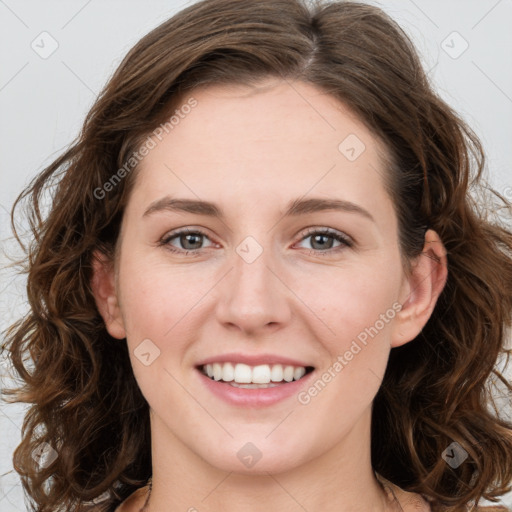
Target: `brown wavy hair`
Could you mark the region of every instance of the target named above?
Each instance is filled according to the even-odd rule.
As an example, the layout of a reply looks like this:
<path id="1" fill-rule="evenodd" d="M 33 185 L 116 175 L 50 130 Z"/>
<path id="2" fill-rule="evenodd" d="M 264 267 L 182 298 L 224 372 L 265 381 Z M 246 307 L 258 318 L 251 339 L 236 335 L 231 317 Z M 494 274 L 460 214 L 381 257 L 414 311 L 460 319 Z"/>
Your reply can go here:
<path id="1" fill-rule="evenodd" d="M 151 477 L 149 408 L 134 379 L 126 344 L 113 339 L 107 332 L 91 292 L 92 256 L 96 248 L 114 259 L 122 214 L 137 172 L 136 166 L 98 199 L 98 193 L 154 129 L 167 120 L 175 107 L 200 84 L 256 84 L 268 77 L 310 83 L 347 105 L 389 149 L 388 188 L 398 214 L 401 255 L 407 263 L 422 252 L 426 227 L 437 231 L 448 252 L 448 280 L 429 321 L 417 339 L 392 350 L 383 383 L 374 401 L 372 423 L 372 465 L 377 473 L 408 491 L 420 493 L 430 501 L 433 510 L 459 511 L 483 498 L 494 501 L 510 490 L 512 479 L 512 424 L 496 405 L 496 391 L 510 395 L 512 386 L 498 369 L 497 362 L 510 356 L 506 341 L 512 313 L 512 233 L 501 217 L 491 215 L 497 206 L 509 217 L 512 205 L 484 183 L 484 153 L 476 135 L 434 91 L 409 38 L 393 20 L 377 7 L 353 2 L 290 0 L 204 0 L 189 6 L 147 34 L 129 51 L 88 114 L 78 138 L 20 194 L 13 206 L 12 223 L 16 238 L 22 242 L 14 226 L 15 211 L 25 204 L 34 240 L 26 245 L 28 314 L 7 330 L 5 346 L 22 385 L 3 393 L 30 405 L 24 420 L 22 439 L 12 459 L 26 491 L 38 512 L 78 510 L 87 502 L 106 493 L 105 510 L 112 509 Z M 440 455 L 454 441 L 468 452 L 467 461 L 453 470 Z M 44 441 L 59 452 L 55 462 L 40 468 L 30 454 Z M 40 208 L 47 191 L 51 197 L 49 212 L 43 216 Z M 472 191 L 488 191 L 477 200 Z M 31 367 L 23 361 L 30 355 Z"/>

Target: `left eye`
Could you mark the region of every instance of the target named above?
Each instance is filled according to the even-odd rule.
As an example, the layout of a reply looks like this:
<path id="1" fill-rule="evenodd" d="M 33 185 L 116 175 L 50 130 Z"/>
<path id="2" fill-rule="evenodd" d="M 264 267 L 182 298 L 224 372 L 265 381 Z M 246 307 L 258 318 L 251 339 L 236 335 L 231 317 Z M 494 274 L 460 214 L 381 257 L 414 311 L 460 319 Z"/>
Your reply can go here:
<path id="1" fill-rule="evenodd" d="M 160 245 L 166 245 L 170 250 L 175 252 L 188 251 L 192 251 L 203 248 L 201 246 L 204 240 L 204 239 L 208 239 L 207 235 L 199 231 L 185 230 L 181 230 L 183 231 L 176 232 L 163 238 Z M 177 238 L 182 248 L 177 248 L 171 244 L 171 241 Z"/>

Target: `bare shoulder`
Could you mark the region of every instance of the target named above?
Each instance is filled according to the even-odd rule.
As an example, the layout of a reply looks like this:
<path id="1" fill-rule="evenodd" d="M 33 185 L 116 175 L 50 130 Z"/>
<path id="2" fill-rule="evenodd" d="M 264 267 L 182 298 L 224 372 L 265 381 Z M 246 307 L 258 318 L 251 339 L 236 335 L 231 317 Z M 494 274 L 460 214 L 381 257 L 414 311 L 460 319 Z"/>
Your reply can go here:
<path id="1" fill-rule="evenodd" d="M 418 494 L 406 492 L 402 490 L 401 491 L 399 498 L 400 503 L 404 512 L 431 512 L 430 504 Z M 502 505 L 495 505 L 493 506 L 480 506 L 470 511 L 472 512 L 512 512 L 512 510 Z M 468 507 L 468 512 L 471 510 Z"/>
<path id="2" fill-rule="evenodd" d="M 406 491 L 383 477 L 381 475 L 377 475 L 379 480 L 390 490 L 393 496 L 397 498 L 404 512 L 432 512 L 429 502 L 423 498 L 420 494 Z M 468 512 L 512 512 L 512 510 L 503 505 L 489 505 L 485 506 L 481 506 L 473 509 L 468 508 Z"/>
<path id="3" fill-rule="evenodd" d="M 382 476 L 383 475 L 376 474 L 377 479 L 381 482 L 390 500 L 395 500 L 399 503 L 400 507 L 403 512 L 431 512 L 430 504 L 419 494 L 406 491 Z"/>
<path id="4" fill-rule="evenodd" d="M 396 488 L 395 494 L 404 512 L 431 512 L 431 508 L 429 502 L 426 500 L 419 494 L 406 491 L 400 488 Z"/>
<path id="5" fill-rule="evenodd" d="M 112 509 L 110 508 L 109 508 L 107 504 L 103 503 L 96 503 L 98 504 L 93 504 L 83 505 L 79 508 L 79 512 L 108 512 Z M 114 512 L 117 512 L 117 507 Z"/>
<path id="6" fill-rule="evenodd" d="M 432 510 L 428 501 L 425 500 L 421 495 L 404 491 L 398 487 L 399 491 L 396 493 L 404 512 L 431 512 Z M 496 505 L 492 506 L 482 506 L 472 509 L 468 508 L 468 512 L 512 512 L 512 510 L 502 505 Z"/>
<path id="7" fill-rule="evenodd" d="M 142 507 L 147 496 L 148 487 L 146 486 L 136 490 L 114 509 L 112 504 L 107 503 L 104 501 L 96 504 L 92 503 L 84 504 L 80 507 L 78 512 L 138 512 Z"/>
<path id="8" fill-rule="evenodd" d="M 143 506 L 146 500 L 149 489 L 148 486 L 145 486 L 140 488 L 135 491 L 129 496 L 116 508 L 114 512 L 138 512 Z"/>
<path id="9" fill-rule="evenodd" d="M 511 509 L 508 508 L 504 506 L 482 506 L 484 507 L 479 507 L 475 510 L 478 512 L 511 512 Z"/>
<path id="10" fill-rule="evenodd" d="M 113 509 L 114 505 L 110 501 L 105 499 L 98 502 L 92 502 L 82 504 L 78 510 L 78 512 L 116 512 L 121 509 L 119 509 L 120 505 Z"/>

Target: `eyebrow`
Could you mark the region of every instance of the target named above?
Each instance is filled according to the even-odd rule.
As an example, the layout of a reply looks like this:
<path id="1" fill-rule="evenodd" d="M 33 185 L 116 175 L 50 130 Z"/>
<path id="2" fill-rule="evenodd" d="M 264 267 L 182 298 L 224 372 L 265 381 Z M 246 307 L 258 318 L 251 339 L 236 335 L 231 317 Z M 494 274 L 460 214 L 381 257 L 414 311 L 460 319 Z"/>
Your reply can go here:
<path id="1" fill-rule="evenodd" d="M 318 198 L 303 199 L 299 198 L 288 203 L 284 216 L 285 217 L 295 216 L 329 210 L 356 213 L 374 222 L 374 217 L 365 209 L 361 206 L 347 200 Z M 173 198 L 168 195 L 151 203 L 144 213 L 143 217 L 162 211 L 183 212 L 214 217 L 224 220 L 225 215 L 221 208 L 214 203 L 202 200 Z"/>

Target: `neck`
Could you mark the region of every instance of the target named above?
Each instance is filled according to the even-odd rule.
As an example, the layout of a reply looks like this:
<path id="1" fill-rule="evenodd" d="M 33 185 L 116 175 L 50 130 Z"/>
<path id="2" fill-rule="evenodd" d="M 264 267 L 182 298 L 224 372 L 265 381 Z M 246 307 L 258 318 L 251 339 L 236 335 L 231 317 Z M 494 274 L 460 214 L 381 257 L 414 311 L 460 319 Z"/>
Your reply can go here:
<path id="1" fill-rule="evenodd" d="M 220 470 L 205 462 L 169 433 L 156 417 L 152 417 L 152 442 L 153 474 L 150 493 L 144 495 L 137 512 L 142 509 L 146 512 L 155 512 L 161 510 L 181 510 L 193 512 L 227 512 L 271 510 L 291 511 L 300 510 L 330 512 L 362 512 L 373 511 L 380 512 L 397 510 L 392 491 L 384 489 L 372 470 L 370 455 L 370 420 L 365 416 L 338 445 L 318 457 L 285 471 L 274 472 L 262 470 L 257 474 L 244 474 Z"/>

